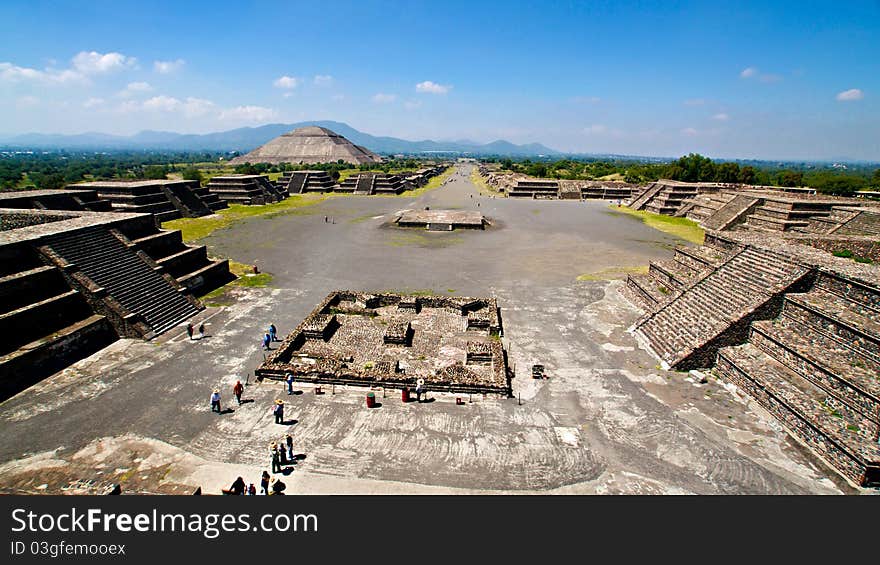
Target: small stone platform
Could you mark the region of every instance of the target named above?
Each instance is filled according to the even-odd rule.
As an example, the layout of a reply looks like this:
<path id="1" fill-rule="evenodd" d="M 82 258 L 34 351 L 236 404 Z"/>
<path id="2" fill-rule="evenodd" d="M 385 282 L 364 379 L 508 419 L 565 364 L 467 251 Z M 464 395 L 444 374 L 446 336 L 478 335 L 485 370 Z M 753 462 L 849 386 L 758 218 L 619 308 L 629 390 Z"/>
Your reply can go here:
<path id="1" fill-rule="evenodd" d="M 399 227 L 413 227 L 422 228 L 434 231 L 451 231 L 455 229 L 485 229 L 485 225 L 490 225 L 489 221 L 480 213 L 475 211 L 453 210 L 405 210 L 394 221 Z"/>
<path id="2" fill-rule="evenodd" d="M 281 379 L 290 371 L 298 380 L 317 383 L 391 387 L 395 388 L 414 387 L 418 379 L 423 379 L 428 390 L 469 393 L 491 393 L 509 396 L 511 391 L 506 353 L 499 337 L 502 331 L 499 310 L 494 299 L 438 296 L 424 296 L 337 291 L 330 294 L 313 311 L 255 371 L 259 377 Z M 484 324 L 474 324 L 475 315 Z"/>

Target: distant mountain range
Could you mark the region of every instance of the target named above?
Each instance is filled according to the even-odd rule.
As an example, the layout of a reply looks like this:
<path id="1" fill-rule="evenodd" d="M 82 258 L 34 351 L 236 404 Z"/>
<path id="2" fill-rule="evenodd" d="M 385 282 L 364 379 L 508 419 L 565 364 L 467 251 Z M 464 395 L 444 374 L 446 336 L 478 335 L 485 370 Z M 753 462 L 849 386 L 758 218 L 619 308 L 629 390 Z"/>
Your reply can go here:
<path id="1" fill-rule="evenodd" d="M 24 134 L 0 139 L 0 145 L 11 148 L 92 149 L 139 149 L 193 151 L 230 151 L 247 152 L 282 134 L 297 128 L 312 125 L 324 127 L 345 137 L 355 144 L 366 147 L 376 153 L 413 155 L 443 153 L 509 156 L 561 155 L 562 153 L 537 143 L 518 145 L 502 140 L 481 144 L 467 140 L 451 141 L 412 141 L 391 137 L 380 137 L 361 132 L 344 123 L 332 121 L 313 121 L 290 124 L 272 124 L 256 127 L 249 127 L 207 134 L 184 134 L 146 130 L 130 136 L 119 136 L 100 133 L 87 133 L 71 135 L 51 134 Z"/>

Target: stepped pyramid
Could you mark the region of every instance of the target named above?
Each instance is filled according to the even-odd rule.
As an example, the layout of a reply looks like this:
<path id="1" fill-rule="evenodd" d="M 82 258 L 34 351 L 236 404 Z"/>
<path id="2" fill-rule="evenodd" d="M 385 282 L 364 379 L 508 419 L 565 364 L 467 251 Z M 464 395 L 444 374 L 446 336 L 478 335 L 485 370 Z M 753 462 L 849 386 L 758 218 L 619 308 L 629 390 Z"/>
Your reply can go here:
<path id="1" fill-rule="evenodd" d="M 355 145 L 341 135 L 322 127 L 306 126 L 281 135 L 247 154 L 237 157 L 230 161 L 231 164 L 258 163 L 266 163 L 277 164 L 285 162 L 295 164 L 333 163 L 340 160 L 353 164 L 376 163 L 381 162 L 381 157 L 365 148 Z"/>

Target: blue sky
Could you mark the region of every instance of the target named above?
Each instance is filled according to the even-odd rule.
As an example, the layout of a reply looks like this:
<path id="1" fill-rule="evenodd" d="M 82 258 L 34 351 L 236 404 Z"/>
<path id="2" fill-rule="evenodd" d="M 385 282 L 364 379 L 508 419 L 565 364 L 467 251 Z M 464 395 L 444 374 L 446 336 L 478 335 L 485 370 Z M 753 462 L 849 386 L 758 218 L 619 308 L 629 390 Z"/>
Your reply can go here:
<path id="1" fill-rule="evenodd" d="M 371 2 L 222 2 L 62 2 L 0 2 L 0 133 L 76 133 L 89 131 L 128 134 L 146 129 L 201 133 L 261 124 L 326 119 L 339 120 L 368 133 L 415 139 L 468 139 L 485 142 L 501 138 L 520 143 L 537 141 L 564 151 L 674 156 L 693 151 L 716 157 L 784 159 L 880 159 L 880 2 L 664 2 Z"/>

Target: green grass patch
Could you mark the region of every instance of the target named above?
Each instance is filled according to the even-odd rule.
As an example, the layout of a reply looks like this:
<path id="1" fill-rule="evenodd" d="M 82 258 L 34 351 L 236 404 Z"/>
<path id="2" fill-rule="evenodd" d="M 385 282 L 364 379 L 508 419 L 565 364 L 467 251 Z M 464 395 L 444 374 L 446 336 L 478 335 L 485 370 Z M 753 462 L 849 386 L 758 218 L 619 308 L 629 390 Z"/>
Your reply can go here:
<path id="1" fill-rule="evenodd" d="M 836 257 L 852 259 L 856 262 L 860 263 L 869 264 L 873 263 L 872 259 L 856 255 L 849 249 L 840 249 L 832 252 L 832 255 L 836 256 Z"/>
<path id="2" fill-rule="evenodd" d="M 231 297 L 226 296 L 228 291 L 234 288 L 259 288 L 269 286 L 273 279 L 272 274 L 263 272 L 254 275 L 252 266 L 232 261 L 229 262 L 230 271 L 238 277 L 229 283 L 202 296 L 201 299 L 206 305 L 214 307 L 231 304 L 232 300 Z"/>
<path id="3" fill-rule="evenodd" d="M 633 266 L 629 267 L 612 267 L 591 273 L 583 274 L 577 277 L 577 281 L 599 281 L 623 279 L 630 274 L 646 274 L 648 271 L 648 266 Z"/>
<path id="4" fill-rule="evenodd" d="M 699 245 L 703 244 L 705 235 L 705 231 L 695 222 L 686 218 L 675 217 L 663 215 L 642 211 L 636 211 L 624 206 L 619 207 L 611 205 L 608 213 L 626 215 L 640 220 L 645 224 L 650 227 Z"/>
<path id="5" fill-rule="evenodd" d="M 307 194 L 305 195 L 293 195 L 282 201 L 264 205 L 254 205 L 232 204 L 227 208 L 219 211 L 214 215 L 197 218 L 182 218 L 163 223 L 161 228 L 181 230 L 184 241 L 188 243 L 197 241 L 206 237 L 218 229 L 225 229 L 238 222 L 253 217 L 262 217 L 269 218 L 281 215 L 300 213 L 309 213 L 300 209 L 325 201 L 326 195 Z"/>
<path id="6" fill-rule="evenodd" d="M 422 187 L 404 192 L 399 195 L 394 195 L 394 197 L 410 198 L 418 196 L 440 187 L 444 181 L 452 175 L 455 169 L 454 167 L 449 167 L 439 175 L 432 178 Z"/>
<path id="7" fill-rule="evenodd" d="M 476 187 L 477 185 L 480 194 L 489 195 L 503 195 L 504 193 L 497 190 L 488 184 L 487 180 L 480 174 L 478 168 L 474 167 L 470 176 L 471 181 Z"/>

